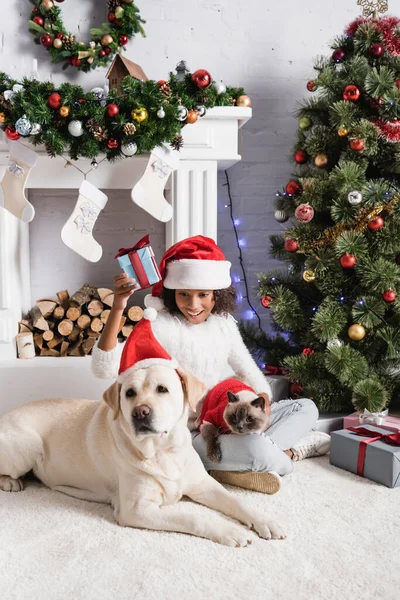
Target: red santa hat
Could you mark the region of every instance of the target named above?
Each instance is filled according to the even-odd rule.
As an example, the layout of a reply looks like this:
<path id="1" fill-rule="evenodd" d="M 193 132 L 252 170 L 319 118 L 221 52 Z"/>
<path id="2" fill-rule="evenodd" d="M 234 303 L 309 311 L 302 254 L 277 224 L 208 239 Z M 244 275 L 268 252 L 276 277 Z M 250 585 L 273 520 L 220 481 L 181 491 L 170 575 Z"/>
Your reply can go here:
<path id="1" fill-rule="evenodd" d="M 162 280 L 153 286 L 151 295 L 146 296 L 145 301 L 146 306 L 154 307 L 159 311 L 163 306 L 161 295 L 163 286 L 168 289 L 182 289 L 215 290 L 224 289 L 230 287 L 231 283 L 230 271 L 231 263 L 227 261 L 222 251 L 211 238 L 199 235 L 188 238 L 178 242 L 166 251 L 160 262 L 159 269 Z"/>
<path id="2" fill-rule="evenodd" d="M 144 312 L 144 317 L 134 328 L 126 342 L 121 357 L 118 375 L 118 382 L 122 384 L 126 377 L 138 369 L 142 369 L 157 365 L 166 366 L 175 369 L 179 368 L 176 360 L 171 358 L 164 348 L 161 346 L 154 336 L 151 323 L 157 316 L 157 311 L 153 308 L 147 308 Z"/>

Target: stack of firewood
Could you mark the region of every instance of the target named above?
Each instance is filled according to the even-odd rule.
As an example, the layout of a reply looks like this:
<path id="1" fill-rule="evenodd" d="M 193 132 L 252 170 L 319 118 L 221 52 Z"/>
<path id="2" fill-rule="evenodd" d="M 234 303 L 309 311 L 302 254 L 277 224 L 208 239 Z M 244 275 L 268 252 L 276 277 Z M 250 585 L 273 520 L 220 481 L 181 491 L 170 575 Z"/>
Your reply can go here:
<path id="1" fill-rule="evenodd" d="M 29 358 L 32 353 L 32 337 L 36 355 L 61 357 L 68 356 L 84 356 L 90 354 L 97 338 L 99 338 L 107 320 L 114 300 L 113 291 L 107 288 L 98 288 L 90 284 L 86 284 L 71 296 L 66 289 L 56 294 L 58 300 L 45 298 L 38 300 L 29 313 L 28 317 L 19 322 L 18 350 L 20 358 Z M 137 306 L 132 306 L 122 317 L 119 328 L 118 338 L 123 341 L 129 336 L 136 322 L 142 318 L 143 310 Z"/>

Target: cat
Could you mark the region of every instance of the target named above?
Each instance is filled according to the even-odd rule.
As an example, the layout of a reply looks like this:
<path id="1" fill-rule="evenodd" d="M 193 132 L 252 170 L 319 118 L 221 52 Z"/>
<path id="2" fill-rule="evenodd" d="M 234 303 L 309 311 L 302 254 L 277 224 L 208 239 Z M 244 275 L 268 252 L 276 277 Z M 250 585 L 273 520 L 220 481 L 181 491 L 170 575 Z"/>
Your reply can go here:
<path id="1" fill-rule="evenodd" d="M 222 452 L 218 437 L 222 433 L 232 433 L 242 435 L 263 433 L 269 427 L 269 417 L 266 411 L 265 401 L 263 397 L 258 396 L 252 388 L 235 379 L 229 379 L 221 382 L 208 393 L 204 401 L 200 417 L 198 421 L 198 427 L 206 445 L 207 458 L 212 462 L 217 463 L 221 462 Z"/>

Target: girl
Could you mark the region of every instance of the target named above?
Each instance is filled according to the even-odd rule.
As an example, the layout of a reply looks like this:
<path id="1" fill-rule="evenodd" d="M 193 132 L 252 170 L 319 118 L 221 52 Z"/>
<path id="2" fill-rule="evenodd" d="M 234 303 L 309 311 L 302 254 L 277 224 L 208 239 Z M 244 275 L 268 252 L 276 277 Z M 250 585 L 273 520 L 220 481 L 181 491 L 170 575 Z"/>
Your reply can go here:
<path id="1" fill-rule="evenodd" d="M 209 463 L 204 441 L 197 430 L 192 435 L 194 447 L 202 459 L 207 470 L 219 481 L 267 493 L 274 493 L 280 489 L 280 476 L 292 472 L 294 461 L 327 453 L 330 445 L 330 435 L 311 430 L 318 418 L 318 411 L 314 403 L 309 399 L 286 400 L 270 404 L 271 390 L 268 382 L 245 346 L 234 319 L 228 314 L 235 309 L 235 292 L 231 286 L 230 263 L 211 238 L 196 236 L 177 243 L 164 254 L 159 267 L 162 280 L 153 287 L 151 296 L 146 296 L 145 304 L 158 309 L 158 318 L 151 324 L 154 334 L 158 341 L 179 364 L 211 388 L 224 379 L 234 376 L 242 379 L 266 400 L 267 410 L 270 414 L 270 426 L 263 435 L 221 435 L 219 439 L 223 458 L 220 464 Z M 100 339 L 93 352 L 92 371 L 99 378 L 112 378 L 117 376 L 120 354 L 117 348 L 117 336 L 120 320 L 129 298 L 138 286 L 125 273 L 115 277 L 115 290 L 114 303 Z"/>

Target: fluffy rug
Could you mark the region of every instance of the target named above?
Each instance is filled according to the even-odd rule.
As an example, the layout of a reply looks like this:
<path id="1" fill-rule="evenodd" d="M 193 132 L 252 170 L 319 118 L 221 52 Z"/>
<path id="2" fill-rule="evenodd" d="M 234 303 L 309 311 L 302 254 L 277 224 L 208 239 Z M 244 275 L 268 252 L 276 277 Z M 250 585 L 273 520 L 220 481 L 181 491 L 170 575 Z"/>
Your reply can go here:
<path id="1" fill-rule="evenodd" d="M 231 490 L 257 511 L 270 514 L 287 526 L 288 537 L 285 541 L 267 542 L 255 537 L 252 545 L 242 549 L 231 549 L 187 535 L 120 528 L 113 520 L 111 506 L 77 500 L 49 490 L 36 482 L 29 482 L 25 492 L 9 494 L 0 492 L 0 588 L 2 598 L 24 600 L 147 600 L 247 599 L 318 600 L 397 599 L 400 583 L 400 488 L 392 490 L 333 467 L 325 457 L 301 462 L 293 474 L 285 478 L 281 492 L 271 497 L 251 492 Z M 208 509 L 191 503 L 189 508 L 207 518 Z"/>

